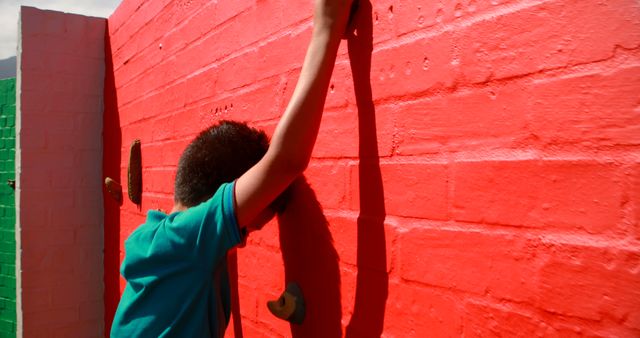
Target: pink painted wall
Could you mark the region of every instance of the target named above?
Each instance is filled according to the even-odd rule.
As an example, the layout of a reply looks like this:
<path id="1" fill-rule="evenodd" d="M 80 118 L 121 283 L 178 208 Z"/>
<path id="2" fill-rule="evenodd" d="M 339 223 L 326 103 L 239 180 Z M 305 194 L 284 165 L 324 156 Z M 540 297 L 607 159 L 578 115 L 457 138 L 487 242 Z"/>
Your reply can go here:
<path id="1" fill-rule="evenodd" d="M 287 213 L 251 238 L 247 247 L 237 251 L 237 309 L 227 335 L 238 337 L 485 337 L 635 337 L 640 336 L 640 121 L 638 109 L 640 86 L 640 5 L 635 0 L 541 0 L 451 1 L 385 0 L 361 3 L 358 34 L 341 45 L 318 141 L 306 178 L 309 183 L 299 185 Z M 105 199 L 105 236 L 106 323 L 109 327 L 123 284 L 117 269 L 124 255 L 122 242 L 144 220 L 147 209 L 171 209 L 175 169 L 181 151 L 199 130 L 220 119 L 239 119 L 272 131 L 294 88 L 311 30 L 312 2 L 238 0 L 234 1 L 124 0 L 108 22 L 104 174 L 125 181 L 129 145 L 133 139 L 141 138 L 144 174 L 143 201 L 140 208 L 126 199 L 122 206 Z M 269 314 L 265 303 L 281 293 L 286 281 L 298 281 L 307 297 L 308 315 L 303 326 L 291 326 Z"/>
<path id="2" fill-rule="evenodd" d="M 19 242 L 18 318 L 18 337 L 101 337 L 104 331 L 103 314 L 103 212 L 101 167 L 105 20 L 26 7 L 22 7 L 20 14 L 21 38 L 18 59 L 18 84 L 19 98 L 17 120 L 17 206 Z"/>

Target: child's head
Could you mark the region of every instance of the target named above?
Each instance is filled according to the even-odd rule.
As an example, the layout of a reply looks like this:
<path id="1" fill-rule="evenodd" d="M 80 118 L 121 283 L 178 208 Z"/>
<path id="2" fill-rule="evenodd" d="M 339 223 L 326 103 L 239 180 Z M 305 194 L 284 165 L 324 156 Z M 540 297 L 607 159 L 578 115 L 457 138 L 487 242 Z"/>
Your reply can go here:
<path id="1" fill-rule="evenodd" d="M 220 122 L 202 131 L 187 147 L 181 156 L 178 166 L 175 183 L 175 202 L 187 207 L 198 205 L 213 196 L 221 184 L 235 180 L 243 174 L 261 159 L 267 151 L 269 144 L 268 138 L 264 132 L 250 127 L 245 123 L 230 121 L 220 121 Z"/>

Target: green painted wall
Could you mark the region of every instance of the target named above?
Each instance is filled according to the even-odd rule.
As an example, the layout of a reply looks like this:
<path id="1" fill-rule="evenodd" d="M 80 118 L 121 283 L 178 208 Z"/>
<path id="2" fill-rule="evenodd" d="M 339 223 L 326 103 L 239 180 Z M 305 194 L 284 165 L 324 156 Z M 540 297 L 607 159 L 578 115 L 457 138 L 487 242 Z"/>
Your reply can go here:
<path id="1" fill-rule="evenodd" d="M 16 337 L 16 282 L 15 259 L 16 248 L 15 233 L 15 191 L 7 184 L 7 180 L 15 180 L 15 127 L 16 105 L 15 78 L 0 80 L 0 338 Z"/>

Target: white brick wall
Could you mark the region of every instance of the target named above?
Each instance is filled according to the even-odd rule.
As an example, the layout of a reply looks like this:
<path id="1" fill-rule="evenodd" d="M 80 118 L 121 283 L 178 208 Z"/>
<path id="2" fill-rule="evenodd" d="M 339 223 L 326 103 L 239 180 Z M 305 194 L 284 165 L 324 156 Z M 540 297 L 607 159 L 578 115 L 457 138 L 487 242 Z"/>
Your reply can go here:
<path id="1" fill-rule="evenodd" d="M 104 63 L 104 39 L 106 20 L 27 7 L 21 7 L 18 80 L 19 102 L 17 117 L 17 157 L 16 162 L 17 192 L 18 268 L 18 337 L 102 337 L 104 331 L 103 316 L 103 236 L 102 171 L 102 130 Z"/>

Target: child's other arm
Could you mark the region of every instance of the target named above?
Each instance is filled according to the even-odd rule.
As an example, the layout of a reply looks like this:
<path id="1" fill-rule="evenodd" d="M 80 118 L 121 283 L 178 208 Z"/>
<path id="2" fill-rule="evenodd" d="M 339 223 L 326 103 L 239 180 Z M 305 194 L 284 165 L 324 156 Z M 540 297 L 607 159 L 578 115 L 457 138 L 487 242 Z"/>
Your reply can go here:
<path id="1" fill-rule="evenodd" d="M 313 35 L 308 48 L 297 84 L 291 99 L 275 131 L 268 151 L 260 161 L 237 180 L 235 188 L 236 210 L 239 226 L 246 226 L 298 177 L 308 165 L 318 132 L 329 84 L 341 38 L 346 29 L 351 0 L 317 0 L 315 6 Z"/>

